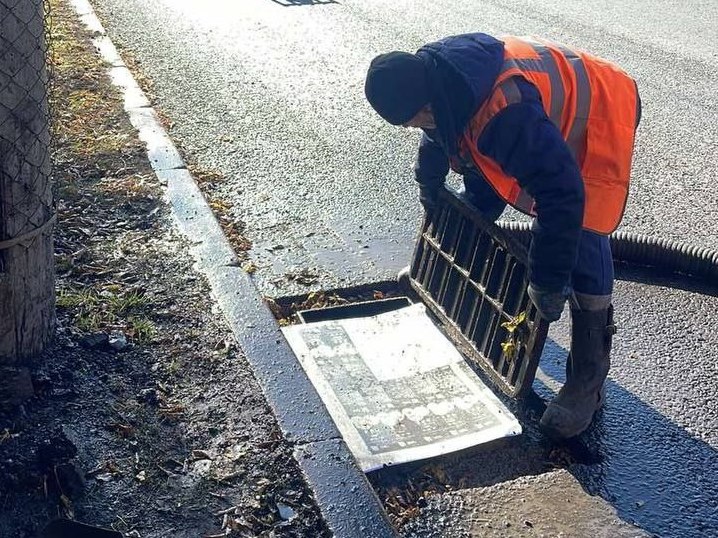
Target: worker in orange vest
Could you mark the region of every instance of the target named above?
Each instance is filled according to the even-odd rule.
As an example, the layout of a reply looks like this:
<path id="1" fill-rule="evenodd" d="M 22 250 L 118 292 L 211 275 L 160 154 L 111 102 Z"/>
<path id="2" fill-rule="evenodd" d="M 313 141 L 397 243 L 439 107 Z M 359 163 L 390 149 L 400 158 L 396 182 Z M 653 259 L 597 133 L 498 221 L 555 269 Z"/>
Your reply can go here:
<path id="1" fill-rule="evenodd" d="M 560 318 L 567 299 L 571 296 L 572 338 L 565 383 L 539 422 L 546 433 L 557 438 L 575 437 L 588 427 L 605 397 L 604 383 L 609 370 L 612 336 L 615 331 L 612 306 L 613 266 L 608 235 L 618 227 L 625 208 L 636 127 L 640 117 L 640 103 L 635 81 L 613 63 L 561 45 L 537 38 L 495 37 L 476 33 L 449 37 L 422 47 L 416 53 L 392 52 L 378 56 L 370 64 L 365 83 L 365 95 L 378 114 L 391 124 L 423 129 L 415 170 L 420 200 L 429 213 L 450 168 L 463 176 L 465 196 L 485 216 L 495 221 L 507 204 L 533 217 L 528 292 L 540 315 L 551 322 Z"/>

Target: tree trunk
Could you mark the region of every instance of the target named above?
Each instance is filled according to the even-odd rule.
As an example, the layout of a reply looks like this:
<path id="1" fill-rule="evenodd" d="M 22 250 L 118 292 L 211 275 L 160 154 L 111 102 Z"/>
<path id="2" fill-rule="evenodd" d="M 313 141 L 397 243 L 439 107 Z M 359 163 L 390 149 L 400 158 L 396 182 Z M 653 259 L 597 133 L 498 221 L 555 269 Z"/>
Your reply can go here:
<path id="1" fill-rule="evenodd" d="M 42 352 L 54 334 L 54 272 L 52 230 L 55 208 L 50 179 L 48 88 L 43 0 L 0 0 L 0 370 L 10 366 L 22 367 L 24 360 Z M 25 391 L 26 383 L 20 381 L 19 391 Z M 0 393 L 9 394 L 8 387 L 1 387 Z M 17 380 L 19 376 L 6 376 Z"/>

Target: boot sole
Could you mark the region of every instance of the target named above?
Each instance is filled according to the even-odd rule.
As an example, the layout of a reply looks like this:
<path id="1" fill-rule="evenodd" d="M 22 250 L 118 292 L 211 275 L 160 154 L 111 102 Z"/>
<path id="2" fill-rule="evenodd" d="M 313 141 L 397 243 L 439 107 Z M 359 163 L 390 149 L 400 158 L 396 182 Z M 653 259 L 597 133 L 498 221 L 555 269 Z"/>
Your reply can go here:
<path id="1" fill-rule="evenodd" d="M 578 436 L 587 430 L 591 424 L 593 417 L 580 429 L 576 433 L 572 433 L 568 435 L 563 433 L 549 425 L 544 424 L 540 422 L 539 425 L 540 430 L 548 437 L 554 440 L 559 441 L 571 439 Z"/>

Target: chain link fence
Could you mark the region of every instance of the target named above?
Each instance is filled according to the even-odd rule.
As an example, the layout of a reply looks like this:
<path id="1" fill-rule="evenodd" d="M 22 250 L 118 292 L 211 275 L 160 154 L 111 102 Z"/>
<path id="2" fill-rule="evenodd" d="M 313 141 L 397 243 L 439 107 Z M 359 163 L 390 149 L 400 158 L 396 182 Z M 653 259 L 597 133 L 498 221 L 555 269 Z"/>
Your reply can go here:
<path id="1" fill-rule="evenodd" d="M 54 325 L 54 276 L 51 232 L 56 210 L 50 172 L 50 116 L 48 107 L 49 77 L 47 68 L 49 13 L 45 0 L 0 0 L 0 365 L 40 352 L 51 335 Z"/>

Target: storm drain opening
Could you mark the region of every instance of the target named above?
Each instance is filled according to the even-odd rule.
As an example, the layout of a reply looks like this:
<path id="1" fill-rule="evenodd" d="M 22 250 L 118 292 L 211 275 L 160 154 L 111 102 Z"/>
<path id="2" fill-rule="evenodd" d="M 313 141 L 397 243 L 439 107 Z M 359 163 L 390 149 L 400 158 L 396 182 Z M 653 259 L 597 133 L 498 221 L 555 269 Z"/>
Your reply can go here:
<path id="1" fill-rule="evenodd" d="M 423 223 L 408 274 L 395 283 L 379 283 L 362 288 L 317 292 L 304 297 L 281 298 L 270 302 L 286 339 L 315 388 L 361 468 L 366 472 L 390 465 L 426 459 L 516 435 L 523 431 L 517 419 L 476 373 L 476 369 L 488 375 L 492 383 L 510 397 L 521 396 L 531 385 L 546 336 L 547 324 L 539 318 L 526 293 L 527 282 L 526 249 L 503 234 L 493 223 L 486 222 L 462 199 L 447 189 L 442 193 L 438 210 Z"/>

